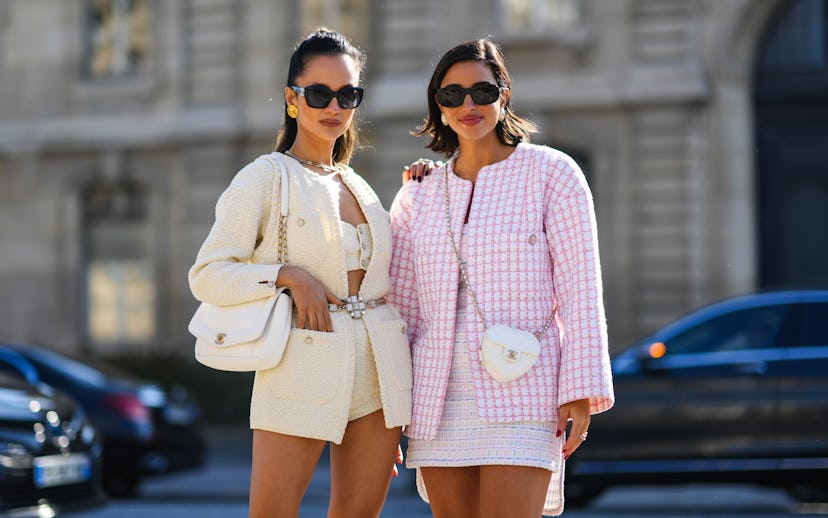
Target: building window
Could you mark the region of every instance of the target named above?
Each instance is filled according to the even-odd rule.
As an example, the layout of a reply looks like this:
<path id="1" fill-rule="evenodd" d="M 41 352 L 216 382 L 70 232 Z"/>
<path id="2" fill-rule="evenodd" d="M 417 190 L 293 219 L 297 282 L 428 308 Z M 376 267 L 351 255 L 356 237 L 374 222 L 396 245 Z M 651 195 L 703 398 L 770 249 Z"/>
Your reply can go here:
<path id="1" fill-rule="evenodd" d="M 87 23 L 85 39 L 85 54 L 84 66 L 86 76 L 93 79 L 118 78 L 130 77 L 143 74 L 150 64 L 153 49 L 151 0 L 86 0 L 86 13 Z"/>
<path id="2" fill-rule="evenodd" d="M 582 0 L 503 0 L 502 4 L 503 16 L 503 29 L 508 32 L 516 33 L 525 31 L 538 32 L 549 30 L 573 28 L 582 25 Z"/>
<path id="3" fill-rule="evenodd" d="M 92 345 L 116 345 L 145 343 L 153 338 L 156 332 L 156 293 L 151 248 L 151 237 L 146 208 L 146 195 L 138 185 L 130 182 L 94 183 L 83 192 L 86 314 L 86 333 Z"/>

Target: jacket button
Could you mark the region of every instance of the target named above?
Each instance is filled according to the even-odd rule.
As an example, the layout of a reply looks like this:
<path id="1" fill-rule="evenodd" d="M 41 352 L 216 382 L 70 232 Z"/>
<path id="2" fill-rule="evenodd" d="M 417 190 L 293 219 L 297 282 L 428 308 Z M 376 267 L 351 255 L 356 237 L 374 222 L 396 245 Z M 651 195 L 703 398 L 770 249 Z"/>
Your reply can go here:
<path id="1" fill-rule="evenodd" d="M 537 241 L 537 239 L 536 235 L 533 234 L 529 236 L 528 242 L 530 245 L 534 245 Z"/>
<path id="2" fill-rule="evenodd" d="M 405 335 L 406 333 L 406 326 L 402 326 L 401 329 L 402 334 Z"/>
<path id="3" fill-rule="evenodd" d="M 305 223 L 306 222 L 302 219 L 300 219 L 296 221 L 298 226 L 303 226 Z"/>
<path id="4" fill-rule="evenodd" d="M 368 266 L 368 261 L 367 259 L 363 259 L 361 262 L 361 266 L 366 267 Z"/>
<path id="5" fill-rule="evenodd" d="M 305 343 L 308 344 L 312 344 L 313 342 L 313 338 L 311 337 L 306 337 L 305 339 Z"/>

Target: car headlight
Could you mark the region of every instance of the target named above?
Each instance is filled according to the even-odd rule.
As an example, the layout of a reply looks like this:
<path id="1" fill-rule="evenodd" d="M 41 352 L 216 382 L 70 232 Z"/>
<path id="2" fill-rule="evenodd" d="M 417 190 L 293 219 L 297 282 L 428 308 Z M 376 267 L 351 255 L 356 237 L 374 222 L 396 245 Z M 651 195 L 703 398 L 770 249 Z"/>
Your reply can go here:
<path id="1" fill-rule="evenodd" d="M 162 408 L 166 403 L 166 396 L 164 392 L 160 387 L 153 385 L 145 385 L 140 387 L 137 394 L 138 398 L 145 406 L 153 408 Z"/>
<path id="2" fill-rule="evenodd" d="M 31 468 L 33 464 L 33 457 L 22 444 L 10 442 L 0 442 L 0 466 L 13 469 L 24 469 Z"/>
<path id="3" fill-rule="evenodd" d="M 82 442 L 86 445 L 92 444 L 95 439 L 96 435 L 96 430 L 92 425 L 87 422 L 83 426 L 80 433 L 80 437 Z"/>

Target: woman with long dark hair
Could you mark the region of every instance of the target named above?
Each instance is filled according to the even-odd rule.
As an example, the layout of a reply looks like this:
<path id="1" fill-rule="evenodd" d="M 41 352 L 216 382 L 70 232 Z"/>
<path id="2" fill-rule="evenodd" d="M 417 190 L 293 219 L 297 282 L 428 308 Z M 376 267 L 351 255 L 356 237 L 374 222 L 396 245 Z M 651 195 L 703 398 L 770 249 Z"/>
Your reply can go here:
<path id="1" fill-rule="evenodd" d="M 285 89 L 285 122 L 274 153 L 250 163 L 237 174 L 216 205 L 216 220 L 189 274 L 191 289 L 198 300 L 217 305 L 232 305 L 269 297 L 280 287 L 289 288 L 296 309 L 285 355 L 276 368 L 256 372 L 251 403 L 250 425 L 253 430 L 253 460 L 250 495 L 250 517 L 295 516 L 326 442 L 331 442 L 331 480 L 330 517 L 378 517 L 388 490 L 401 429 L 411 419 L 411 364 L 404 320 L 384 298 L 390 288 L 389 271 L 391 244 L 388 216 L 373 190 L 348 165 L 357 137 L 353 118 L 364 92 L 359 82 L 364 60 L 362 54 L 341 34 L 320 28 L 300 43 L 292 55 Z M 285 235 L 279 236 L 280 192 L 288 190 L 288 215 Z M 287 244 L 287 264 L 277 264 L 277 247 Z M 287 169 L 289 182 L 284 186 L 272 161 Z"/>
<path id="2" fill-rule="evenodd" d="M 412 422 L 405 432 L 409 439 L 407 466 L 418 469 L 418 488 L 437 517 L 531 517 L 562 512 L 564 460 L 586 440 L 591 415 L 611 408 L 614 400 L 606 332 L 596 226 L 591 194 L 580 168 L 570 157 L 555 149 L 528 143 L 535 124 L 517 115 L 511 107 L 511 80 L 499 48 L 489 40 L 475 40 L 452 47 L 438 62 L 427 89 L 428 118 L 418 134 L 432 137 L 427 147 L 450 158 L 426 176 L 417 164 L 406 175 L 418 180 L 405 183 L 391 209 L 393 240 L 391 299 L 407 322 L 413 357 L 414 381 Z"/>

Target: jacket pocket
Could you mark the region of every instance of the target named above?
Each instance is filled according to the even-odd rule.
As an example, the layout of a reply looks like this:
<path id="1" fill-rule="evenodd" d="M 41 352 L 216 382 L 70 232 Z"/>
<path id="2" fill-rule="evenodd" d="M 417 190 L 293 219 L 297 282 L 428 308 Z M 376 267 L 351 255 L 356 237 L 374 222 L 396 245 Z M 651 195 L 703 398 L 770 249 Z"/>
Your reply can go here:
<path id="1" fill-rule="evenodd" d="M 382 355 L 382 362 L 386 370 L 391 370 L 391 379 L 398 390 L 410 390 L 413 385 L 412 362 L 407 333 L 407 323 L 401 319 L 377 322 L 376 326 L 379 343 L 375 344 L 375 350 Z"/>
<path id="2" fill-rule="evenodd" d="M 266 372 L 271 379 L 273 392 L 278 398 L 322 404 L 332 401 L 340 388 L 348 349 L 342 342 L 342 336 L 337 334 L 304 329 L 292 328 L 283 358 L 277 367 Z"/>

